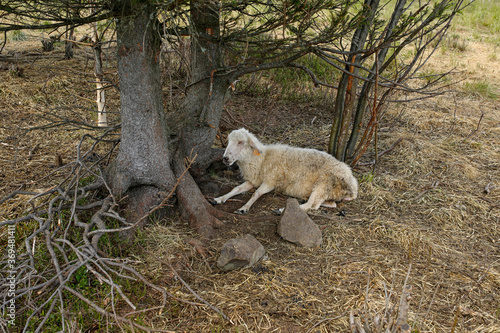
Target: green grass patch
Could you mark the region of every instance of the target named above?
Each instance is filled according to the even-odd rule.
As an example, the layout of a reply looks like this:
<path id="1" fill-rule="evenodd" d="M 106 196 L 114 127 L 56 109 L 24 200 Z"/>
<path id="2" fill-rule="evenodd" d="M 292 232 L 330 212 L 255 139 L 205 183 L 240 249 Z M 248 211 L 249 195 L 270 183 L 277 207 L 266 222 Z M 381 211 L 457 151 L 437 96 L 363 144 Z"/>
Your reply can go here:
<path id="1" fill-rule="evenodd" d="M 279 68 L 268 71 L 254 74 L 253 76 L 246 76 L 242 78 L 242 90 L 254 95 L 258 95 L 264 97 L 275 97 L 292 102 L 306 102 L 323 103 L 326 99 L 330 100 L 331 96 L 331 89 L 323 86 L 315 86 L 314 82 L 310 75 L 300 68 Z M 336 85 L 341 75 L 339 71 L 314 55 L 309 54 L 303 57 L 296 62 L 301 65 L 309 69 L 319 81 L 327 84 Z"/>
<path id="2" fill-rule="evenodd" d="M 458 34 L 454 33 L 446 36 L 442 44 L 441 45 L 442 47 L 445 51 L 450 50 L 458 52 L 466 52 L 469 47 L 467 39 Z"/>
<path id="3" fill-rule="evenodd" d="M 360 179 L 359 180 L 360 183 L 369 183 L 373 182 L 374 178 L 375 178 L 375 174 L 373 172 L 369 172 L 369 173 L 362 174 Z"/>
<path id="4" fill-rule="evenodd" d="M 9 34 L 9 39 L 16 42 L 19 41 L 24 41 L 28 39 L 27 35 L 21 30 L 14 30 L 16 31 L 11 31 Z"/>
<path id="5" fill-rule="evenodd" d="M 500 1 L 494 0 L 476 0 L 469 6 L 462 11 L 455 19 L 454 26 L 466 27 L 479 32 L 492 35 L 493 38 L 498 38 L 498 34 L 500 34 Z"/>
<path id="6" fill-rule="evenodd" d="M 488 82 L 484 80 L 481 81 L 469 82 L 464 83 L 464 91 L 469 94 L 491 99 L 497 99 L 499 95 L 497 90 Z"/>

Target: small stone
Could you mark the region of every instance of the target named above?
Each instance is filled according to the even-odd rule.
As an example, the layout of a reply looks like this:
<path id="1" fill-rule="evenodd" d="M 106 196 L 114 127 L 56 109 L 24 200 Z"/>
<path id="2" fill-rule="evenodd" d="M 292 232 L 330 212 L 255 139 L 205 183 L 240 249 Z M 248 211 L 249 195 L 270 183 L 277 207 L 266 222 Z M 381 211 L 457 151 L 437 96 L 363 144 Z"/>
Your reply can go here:
<path id="1" fill-rule="evenodd" d="M 301 209 L 297 200 L 295 199 L 288 199 L 283 215 L 278 225 L 278 234 L 284 239 L 293 243 L 306 247 L 320 247 L 322 240 L 322 236 L 321 231 L 317 225 L 311 220 L 305 211 Z"/>
<path id="2" fill-rule="evenodd" d="M 232 270 L 247 266 L 252 266 L 265 255 L 265 250 L 262 244 L 253 236 L 249 234 L 247 234 L 242 237 L 231 239 L 224 244 L 222 248 L 221 253 L 217 262 L 218 267 L 226 271 Z"/>

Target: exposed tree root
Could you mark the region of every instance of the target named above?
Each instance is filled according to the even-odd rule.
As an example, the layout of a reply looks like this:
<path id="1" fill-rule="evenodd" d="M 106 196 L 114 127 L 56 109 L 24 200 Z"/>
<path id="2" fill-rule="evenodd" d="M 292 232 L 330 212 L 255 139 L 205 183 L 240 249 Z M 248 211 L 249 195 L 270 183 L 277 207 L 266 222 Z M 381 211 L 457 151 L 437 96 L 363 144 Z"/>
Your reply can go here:
<path id="1" fill-rule="evenodd" d="M 171 197 L 167 198 L 167 193 L 154 186 L 139 186 L 128 190 L 125 197 L 123 207 L 124 214 L 127 220 L 137 225 L 133 230 L 128 230 L 121 233 L 122 238 L 126 241 L 130 241 L 132 240 L 136 230 L 146 225 L 149 216 L 155 211 L 159 211 L 160 218 L 165 212 L 159 208 L 165 207 L 164 202 L 168 202 Z"/>
<path id="2" fill-rule="evenodd" d="M 215 228 L 222 226 L 223 224 L 216 216 L 216 215 L 220 216 L 216 209 L 211 206 L 204 197 L 196 183 L 188 171 L 186 172 L 187 168 L 183 160 L 177 156 L 174 161 L 174 171 L 177 178 L 182 179 L 177 186 L 177 198 L 182 215 L 189 221 L 190 225 L 199 235 L 208 240 L 209 240 L 215 237 Z M 187 159 L 187 162 L 192 164 L 192 159 Z"/>

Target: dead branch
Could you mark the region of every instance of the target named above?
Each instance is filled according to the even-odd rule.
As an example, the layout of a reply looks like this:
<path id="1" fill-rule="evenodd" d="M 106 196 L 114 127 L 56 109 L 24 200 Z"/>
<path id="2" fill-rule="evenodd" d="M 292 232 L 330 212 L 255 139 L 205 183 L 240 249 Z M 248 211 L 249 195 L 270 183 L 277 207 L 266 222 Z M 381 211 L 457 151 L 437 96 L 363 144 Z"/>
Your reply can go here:
<path id="1" fill-rule="evenodd" d="M 412 288 L 411 286 L 407 286 L 407 282 L 411 268 L 411 264 L 410 263 L 407 276 L 405 280 L 405 285 L 403 286 L 403 290 L 400 301 L 398 315 L 396 323 L 393 328 L 392 332 L 406 331 L 409 330 L 409 325 L 407 324 L 409 307 L 409 302 L 408 302 Z M 405 328 L 407 329 L 403 329 L 403 325 Z M 405 327 L 408 326 L 408 328 Z"/>
<path id="2" fill-rule="evenodd" d="M 476 129 L 474 129 L 464 140 L 465 143 L 465 140 L 469 139 L 479 131 L 480 125 L 485 113 L 483 112 L 485 111 L 481 111 L 481 115 L 478 121 Z"/>
<path id="3" fill-rule="evenodd" d="M 390 147 L 377 155 L 375 159 L 369 162 L 359 163 L 357 163 L 357 166 L 370 166 L 374 165 L 379 158 L 389 152 L 393 150 L 403 139 L 404 138 L 400 138 L 394 142 Z"/>
<path id="4" fill-rule="evenodd" d="M 342 315 L 338 315 L 340 316 L 332 317 L 325 318 L 321 320 L 316 323 L 310 328 L 308 329 L 306 333 L 310 333 L 316 327 L 327 321 L 332 321 L 337 320 L 342 317 Z"/>
<path id="5" fill-rule="evenodd" d="M 72 288 L 67 286 L 62 287 L 81 300 L 86 303 L 91 307 L 97 312 L 106 316 L 112 317 L 117 320 L 143 330 L 147 332 L 163 332 L 172 333 L 173 331 L 157 329 L 152 329 L 145 326 L 139 324 L 131 320 L 115 314 L 109 312 L 96 305 L 95 303 L 84 296 L 79 292 Z"/>
<path id="6" fill-rule="evenodd" d="M 428 192 L 433 189 L 437 188 L 438 187 L 440 183 L 439 180 L 437 180 L 433 182 L 432 185 L 428 186 L 423 188 L 423 192 L 422 192 L 414 198 L 416 199 L 414 200 L 418 200 Z"/>
<path id="7" fill-rule="evenodd" d="M 30 195 L 34 196 L 40 193 L 37 192 L 25 191 L 18 190 L 11 193 L 5 197 L 0 200 L 0 205 L 9 200 L 14 198 L 19 195 Z"/>
<path id="8" fill-rule="evenodd" d="M 247 124 L 237 119 L 235 119 L 231 112 L 230 112 L 226 106 L 224 106 L 224 109 L 229 117 L 235 122 L 240 124 L 241 125 L 246 128 L 252 128 Z"/>

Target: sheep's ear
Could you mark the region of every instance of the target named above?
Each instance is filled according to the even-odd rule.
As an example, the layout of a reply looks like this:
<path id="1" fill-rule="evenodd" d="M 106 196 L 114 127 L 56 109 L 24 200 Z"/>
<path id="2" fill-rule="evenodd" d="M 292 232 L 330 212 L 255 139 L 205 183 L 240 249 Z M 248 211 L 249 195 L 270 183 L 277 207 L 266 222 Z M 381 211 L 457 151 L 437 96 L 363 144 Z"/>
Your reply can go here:
<path id="1" fill-rule="evenodd" d="M 248 144 L 249 142 L 250 147 L 253 148 L 253 155 L 258 156 L 261 154 L 262 154 L 262 150 L 258 148 L 256 144 L 252 141 L 254 140 L 249 139 Z"/>

